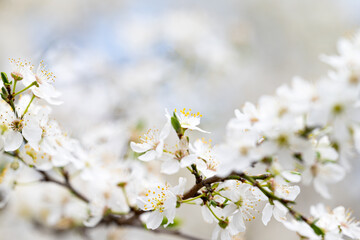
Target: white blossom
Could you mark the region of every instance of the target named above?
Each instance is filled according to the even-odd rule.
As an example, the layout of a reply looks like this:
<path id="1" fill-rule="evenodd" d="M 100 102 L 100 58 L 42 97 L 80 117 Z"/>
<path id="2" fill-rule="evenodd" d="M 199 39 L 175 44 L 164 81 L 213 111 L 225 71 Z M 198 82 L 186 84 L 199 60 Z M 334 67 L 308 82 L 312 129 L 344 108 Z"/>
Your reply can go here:
<path id="1" fill-rule="evenodd" d="M 35 95 L 39 98 L 43 99 L 49 103 L 50 104 L 54 105 L 58 105 L 62 104 L 62 101 L 61 101 L 54 99 L 60 97 L 61 93 L 54 88 L 53 84 L 54 82 L 56 77 L 53 73 L 46 69 L 46 66 L 45 66 L 43 61 L 41 61 L 38 66 L 35 72 L 34 73 L 33 68 L 29 68 L 25 73 L 26 74 L 23 80 L 22 81 L 23 85 L 27 87 L 34 82 L 35 82 L 39 85 L 37 86 L 32 86 L 31 89 L 34 95 Z"/>
<path id="2" fill-rule="evenodd" d="M 151 229 L 155 229 L 159 227 L 162 222 L 164 217 L 166 217 L 168 222 L 166 223 L 165 227 L 170 224 L 174 222 L 176 208 L 177 196 L 182 194 L 184 189 L 183 185 L 185 184 L 185 180 L 179 179 L 179 185 L 173 188 L 172 188 L 167 184 L 159 184 L 147 190 L 142 196 L 137 199 L 137 203 L 138 207 L 145 211 L 151 211 L 150 213 L 146 213 L 143 219 L 146 224 L 147 228 Z"/>
<path id="3" fill-rule="evenodd" d="M 157 130 L 150 129 L 144 136 L 140 138 L 140 143 L 131 142 L 131 146 L 132 150 L 138 153 L 144 153 L 143 155 L 139 156 L 139 159 L 143 161 L 150 161 L 161 157 L 163 153 L 164 147 L 164 141 L 168 136 L 170 131 L 170 127 L 169 123 L 166 123 L 162 130 L 160 132 Z"/>
<path id="4" fill-rule="evenodd" d="M 206 131 L 205 131 L 198 127 L 198 126 L 200 123 L 200 119 L 202 116 L 198 111 L 195 115 L 195 113 L 191 113 L 191 109 L 187 110 L 184 108 L 178 112 L 175 108 L 175 110 L 174 112 L 182 128 L 186 129 L 195 130 L 205 133 L 210 133 Z"/>

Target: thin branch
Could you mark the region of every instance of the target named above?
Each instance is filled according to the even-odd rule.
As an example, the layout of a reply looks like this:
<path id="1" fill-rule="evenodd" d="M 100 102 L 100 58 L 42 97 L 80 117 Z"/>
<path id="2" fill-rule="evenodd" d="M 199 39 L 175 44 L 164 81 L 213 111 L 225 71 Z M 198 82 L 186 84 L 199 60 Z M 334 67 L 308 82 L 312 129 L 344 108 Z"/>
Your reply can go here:
<path id="1" fill-rule="evenodd" d="M 139 213 L 135 213 L 131 218 L 125 219 L 117 218 L 117 216 L 113 215 L 108 216 L 103 218 L 103 220 L 99 223 L 102 225 L 110 225 L 114 224 L 120 227 L 124 227 L 135 228 L 142 230 L 146 230 L 146 231 L 154 233 L 170 235 L 175 236 L 179 238 L 191 240 L 202 240 L 204 239 L 200 238 L 183 233 L 178 230 L 173 230 L 164 228 L 160 228 L 152 230 L 146 229 L 144 225 L 142 223 L 139 218 L 139 215 L 143 212 L 137 212 Z"/>
<path id="2" fill-rule="evenodd" d="M 89 203 L 90 201 L 82 194 L 75 189 L 70 182 L 69 178 L 68 173 L 64 172 L 64 178 L 65 182 L 62 182 L 55 179 L 50 176 L 47 172 L 39 170 L 37 170 L 43 177 L 42 181 L 55 183 L 56 184 L 62 186 L 66 188 L 79 199 L 85 202 L 85 203 Z"/>
<path id="3" fill-rule="evenodd" d="M 182 199 L 184 200 L 195 197 L 200 194 L 197 192 L 203 187 L 204 187 L 213 183 L 220 182 L 224 182 L 222 181 L 234 179 L 241 180 L 240 178 L 246 175 L 244 173 L 240 173 L 232 172 L 229 176 L 221 178 L 222 177 L 215 176 L 205 179 L 200 182 L 196 184 L 188 191 L 184 194 Z M 270 174 L 261 174 L 263 175 L 253 176 L 251 177 L 254 179 L 265 179 L 271 176 Z"/>
<path id="4" fill-rule="evenodd" d="M 182 199 L 184 200 L 195 197 L 199 194 L 198 192 L 199 190 L 207 185 L 218 182 L 224 181 L 226 180 L 225 178 L 221 178 L 217 176 L 215 176 L 205 179 L 198 183 L 193 186 L 189 191 L 184 194 Z"/>

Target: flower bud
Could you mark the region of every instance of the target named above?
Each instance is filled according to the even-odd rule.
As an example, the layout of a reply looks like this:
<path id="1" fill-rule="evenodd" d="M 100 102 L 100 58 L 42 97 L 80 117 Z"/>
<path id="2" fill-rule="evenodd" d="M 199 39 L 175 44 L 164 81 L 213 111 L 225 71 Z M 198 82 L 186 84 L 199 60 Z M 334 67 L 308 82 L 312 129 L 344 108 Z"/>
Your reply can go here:
<path id="1" fill-rule="evenodd" d="M 225 221 L 223 220 L 219 221 L 218 225 L 222 228 L 225 229 L 228 225 L 229 223 L 227 219 Z"/>
<path id="2" fill-rule="evenodd" d="M 15 160 L 10 164 L 10 166 L 13 170 L 17 170 L 19 167 L 19 162 Z"/>
<path id="3" fill-rule="evenodd" d="M 21 81 L 23 79 L 23 75 L 17 72 L 12 72 L 11 74 L 12 78 L 16 81 Z"/>
<path id="4" fill-rule="evenodd" d="M 120 182 L 116 185 L 119 187 L 123 188 L 128 184 L 125 182 Z"/>

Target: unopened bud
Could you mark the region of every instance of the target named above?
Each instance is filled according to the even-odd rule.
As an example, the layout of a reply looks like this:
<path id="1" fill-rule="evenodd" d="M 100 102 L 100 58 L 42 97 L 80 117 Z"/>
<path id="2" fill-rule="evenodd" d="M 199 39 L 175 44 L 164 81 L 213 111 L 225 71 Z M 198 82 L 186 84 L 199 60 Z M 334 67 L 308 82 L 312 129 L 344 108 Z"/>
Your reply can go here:
<path id="1" fill-rule="evenodd" d="M 187 151 L 189 147 L 189 145 L 188 138 L 186 136 L 182 136 L 179 143 L 180 150 L 185 151 Z"/>
<path id="2" fill-rule="evenodd" d="M 119 182 L 117 185 L 117 186 L 122 188 L 126 186 L 128 184 L 125 182 Z"/>
<path id="3" fill-rule="evenodd" d="M 19 167 L 19 162 L 17 161 L 13 161 L 10 165 L 10 166 L 13 170 L 17 170 Z"/>
<path id="4" fill-rule="evenodd" d="M 274 179 L 273 178 L 268 181 L 269 185 L 269 188 L 273 191 L 275 191 L 276 184 Z"/>
<path id="5" fill-rule="evenodd" d="M 218 225 L 222 228 L 225 229 L 228 225 L 229 223 L 227 219 L 225 221 L 223 220 L 219 221 Z"/>
<path id="6" fill-rule="evenodd" d="M 12 78 L 16 81 L 21 81 L 23 79 L 23 75 L 17 72 L 12 72 L 11 74 Z"/>

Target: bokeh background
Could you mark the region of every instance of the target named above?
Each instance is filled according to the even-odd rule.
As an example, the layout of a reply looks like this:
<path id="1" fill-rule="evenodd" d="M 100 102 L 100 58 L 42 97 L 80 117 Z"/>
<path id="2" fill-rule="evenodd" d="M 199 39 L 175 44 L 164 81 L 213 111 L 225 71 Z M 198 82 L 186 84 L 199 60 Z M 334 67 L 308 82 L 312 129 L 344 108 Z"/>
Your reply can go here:
<path id="1" fill-rule="evenodd" d="M 313 82 L 326 74 L 328 66 L 319 61 L 319 54 L 335 54 L 338 37 L 350 37 L 360 25 L 360 1 L 354 0 L 295 0 L 291 1 L 275 0 L 233 0 L 223 1 L 209 0 L 155 1 L 137 0 L 73 0 L 69 1 L 47 0 L 0 0 L 0 64 L 2 72 L 9 70 L 8 58 L 26 58 L 36 64 L 43 59 L 57 77 L 56 86 L 62 93 L 64 104 L 54 109 L 53 115 L 71 135 L 82 140 L 91 132 L 110 122 L 114 123 L 114 129 L 132 128 L 141 123 L 148 127 L 156 126 L 161 127 L 164 121 L 164 108 L 191 108 L 203 114 L 202 127 L 212 132 L 212 138 L 215 143 L 223 140 L 227 121 L 233 116 L 233 110 L 248 101 L 255 102 L 261 95 L 274 93 L 275 89 L 282 84 L 290 82 L 293 76 L 300 76 Z M 354 173 L 360 172 L 360 163 L 354 165 L 353 174 L 349 174 L 343 182 L 330 188 L 334 199 L 325 201 L 310 188 L 302 188 L 298 208 L 306 214 L 310 204 L 322 201 L 332 207 L 342 204 L 353 209 L 355 216 L 360 217 L 360 177 Z M 0 239 L 82 239 L 85 237 L 75 234 L 53 235 L 43 229 L 36 228 L 13 212 L 0 211 Z M 299 239 L 296 235 L 275 222 L 264 228 L 259 217 L 249 227 L 243 239 Z M 182 230 L 199 237 L 210 238 L 213 227 L 203 222 L 198 208 L 186 207 L 178 213 L 183 219 Z M 87 233 L 86 239 L 176 239 L 133 230 L 98 228 Z"/>

